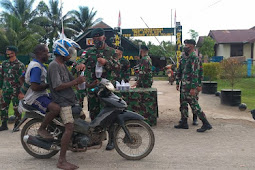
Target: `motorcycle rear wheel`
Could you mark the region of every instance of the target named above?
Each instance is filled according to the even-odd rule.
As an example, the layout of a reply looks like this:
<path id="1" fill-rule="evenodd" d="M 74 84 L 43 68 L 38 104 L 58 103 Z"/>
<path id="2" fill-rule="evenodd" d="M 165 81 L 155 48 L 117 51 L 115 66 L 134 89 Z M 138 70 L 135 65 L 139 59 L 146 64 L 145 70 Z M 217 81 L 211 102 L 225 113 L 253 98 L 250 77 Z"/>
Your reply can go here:
<path id="1" fill-rule="evenodd" d="M 126 126 L 131 136 L 133 142 L 129 142 L 122 128 L 119 125 L 115 131 L 115 135 L 114 142 L 116 151 L 124 158 L 130 160 L 139 160 L 145 157 L 151 152 L 153 148 L 155 143 L 155 139 L 154 134 L 151 128 L 148 124 L 143 121 L 139 120 L 130 120 L 125 122 L 125 126 Z"/>
<path id="2" fill-rule="evenodd" d="M 40 119 L 33 119 L 31 120 L 25 124 L 26 125 L 22 128 L 21 135 L 21 142 L 23 147 L 26 151 L 27 153 L 36 158 L 43 159 L 47 159 L 52 157 L 58 153 L 60 151 L 54 150 L 46 150 L 36 146 L 29 144 L 25 143 L 23 139 L 23 138 L 25 135 L 29 135 L 36 136 L 37 134 L 37 132 L 42 122 L 42 120 Z"/>

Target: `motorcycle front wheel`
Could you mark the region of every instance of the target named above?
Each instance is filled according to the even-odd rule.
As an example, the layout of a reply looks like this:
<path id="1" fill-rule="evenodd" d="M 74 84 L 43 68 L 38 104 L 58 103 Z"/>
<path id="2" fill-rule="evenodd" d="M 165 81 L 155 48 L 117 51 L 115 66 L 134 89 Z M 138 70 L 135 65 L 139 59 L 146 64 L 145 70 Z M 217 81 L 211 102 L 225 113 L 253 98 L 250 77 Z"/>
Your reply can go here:
<path id="1" fill-rule="evenodd" d="M 123 157 L 126 159 L 131 160 L 139 160 L 147 156 L 152 150 L 154 146 L 155 140 L 154 134 L 151 128 L 148 124 L 143 121 L 139 120 L 130 120 L 125 122 L 125 126 L 126 126 L 129 132 L 132 139 L 131 143 L 123 130 L 119 125 L 115 131 L 115 142 L 115 148 L 118 153 Z"/>
<path id="2" fill-rule="evenodd" d="M 26 125 L 22 128 L 21 135 L 21 142 L 23 147 L 26 151 L 27 153 L 36 158 L 42 159 L 46 159 L 50 158 L 58 153 L 60 151 L 54 150 L 46 150 L 41 148 L 27 143 L 23 141 L 24 136 L 28 135 L 35 136 L 39 134 L 37 132 L 42 122 L 42 120 L 40 119 L 33 119 L 31 120 L 25 124 Z"/>

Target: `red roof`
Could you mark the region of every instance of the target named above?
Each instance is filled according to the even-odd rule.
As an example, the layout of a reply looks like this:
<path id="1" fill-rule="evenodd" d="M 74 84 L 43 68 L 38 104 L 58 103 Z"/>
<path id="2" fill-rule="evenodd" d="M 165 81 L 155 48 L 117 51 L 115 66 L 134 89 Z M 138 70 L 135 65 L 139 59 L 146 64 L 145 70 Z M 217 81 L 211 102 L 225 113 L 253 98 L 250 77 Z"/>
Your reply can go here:
<path id="1" fill-rule="evenodd" d="M 223 43 L 243 43 L 254 42 L 255 40 L 255 29 L 247 29 L 245 30 L 211 30 L 209 34 L 218 44 Z"/>

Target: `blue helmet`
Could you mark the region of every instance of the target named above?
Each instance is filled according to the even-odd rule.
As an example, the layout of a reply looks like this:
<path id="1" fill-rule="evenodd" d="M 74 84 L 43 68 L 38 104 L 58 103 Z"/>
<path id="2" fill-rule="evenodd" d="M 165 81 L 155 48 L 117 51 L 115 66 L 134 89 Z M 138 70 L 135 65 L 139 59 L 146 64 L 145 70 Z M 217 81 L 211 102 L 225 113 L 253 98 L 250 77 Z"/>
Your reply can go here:
<path id="1" fill-rule="evenodd" d="M 53 53 L 56 55 L 58 55 L 66 57 L 70 55 L 70 48 L 72 47 L 76 49 L 80 49 L 80 47 L 77 43 L 70 39 L 65 38 L 63 39 L 59 39 L 54 42 L 53 47 Z"/>

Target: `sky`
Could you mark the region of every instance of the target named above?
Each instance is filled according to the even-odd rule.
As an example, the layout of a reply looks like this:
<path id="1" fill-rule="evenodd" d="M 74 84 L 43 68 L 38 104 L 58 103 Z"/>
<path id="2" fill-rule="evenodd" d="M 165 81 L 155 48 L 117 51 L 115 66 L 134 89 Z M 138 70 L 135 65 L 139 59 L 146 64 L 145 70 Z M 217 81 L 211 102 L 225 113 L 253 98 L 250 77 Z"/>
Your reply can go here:
<path id="1" fill-rule="evenodd" d="M 88 6 L 91 10 L 93 7 L 97 14 L 95 18 L 102 18 L 105 23 L 112 27 L 116 27 L 118 23 L 119 10 L 121 14 L 121 29 L 134 28 L 147 28 L 141 17 L 150 28 L 171 28 L 171 10 L 172 12 L 172 28 L 174 25 L 175 10 L 176 12 L 176 21 L 181 23 L 183 30 L 183 40 L 190 38 L 189 30 L 192 29 L 198 32 L 199 36 L 207 36 L 210 30 L 248 29 L 255 26 L 254 18 L 255 14 L 254 10 L 255 4 L 255 0 L 180 0 L 149 0 L 130 0 L 126 1 L 120 0 L 62 0 L 64 12 L 74 9 L 78 10 L 78 6 Z M 135 37 L 133 38 L 143 40 L 147 42 L 150 41 L 157 45 L 158 43 L 154 37 Z M 175 37 L 162 37 L 158 36 L 159 41 L 175 41 Z"/>

